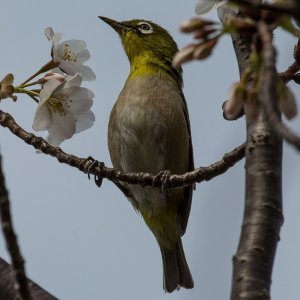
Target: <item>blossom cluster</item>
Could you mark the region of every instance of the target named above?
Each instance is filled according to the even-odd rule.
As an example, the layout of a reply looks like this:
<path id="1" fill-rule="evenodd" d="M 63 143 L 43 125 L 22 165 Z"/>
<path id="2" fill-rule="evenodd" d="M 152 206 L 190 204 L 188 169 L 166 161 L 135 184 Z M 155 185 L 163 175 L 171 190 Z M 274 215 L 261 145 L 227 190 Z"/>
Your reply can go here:
<path id="1" fill-rule="evenodd" d="M 70 138 L 75 134 L 87 129 L 94 125 L 95 117 L 91 109 L 94 96 L 93 92 L 88 89 L 81 86 L 82 80 L 95 80 L 95 75 L 91 68 L 83 64 L 89 59 L 90 54 L 84 41 L 78 40 L 71 40 L 60 42 L 62 34 L 53 32 L 52 28 L 46 28 L 45 33 L 48 40 L 52 42 L 52 48 L 51 52 L 53 65 L 58 67 L 39 80 L 42 86 L 39 95 L 39 101 L 38 106 L 33 123 L 33 129 L 36 131 L 42 131 L 47 130 L 49 134 L 46 139 L 51 145 L 56 146 L 60 145 L 63 141 Z"/>

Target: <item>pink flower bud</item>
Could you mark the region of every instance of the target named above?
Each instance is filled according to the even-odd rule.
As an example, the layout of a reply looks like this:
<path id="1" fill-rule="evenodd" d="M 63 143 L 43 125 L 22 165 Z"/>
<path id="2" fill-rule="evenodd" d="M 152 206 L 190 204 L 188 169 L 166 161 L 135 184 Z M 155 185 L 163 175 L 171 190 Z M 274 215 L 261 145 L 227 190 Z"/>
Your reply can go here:
<path id="1" fill-rule="evenodd" d="M 181 24 L 180 29 L 183 32 L 188 33 L 196 31 L 202 29 L 207 26 L 210 26 L 216 23 L 213 21 L 206 20 L 199 18 L 193 18 L 186 21 L 185 21 Z"/>
<path id="2" fill-rule="evenodd" d="M 224 107 L 224 113 L 227 119 L 234 119 L 241 111 L 243 107 L 243 104 L 245 100 L 246 96 L 246 92 L 244 86 L 239 82 L 237 82 L 232 85 L 230 92 L 229 100 L 225 102 Z"/>
<path id="3" fill-rule="evenodd" d="M 51 73 L 47 73 L 43 78 L 39 79 L 39 81 L 42 85 L 43 84 L 52 79 L 55 79 L 59 81 L 59 82 L 63 82 L 65 80 L 65 76 L 59 73 L 53 73 L 49 72 Z"/>
<path id="4" fill-rule="evenodd" d="M 196 48 L 193 54 L 193 58 L 198 59 L 204 59 L 208 57 L 212 52 L 212 51 L 216 44 L 218 40 L 218 38 L 213 38 L 215 39 L 211 39 L 199 44 Z"/>
<path id="5" fill-rule="evenodd" d="M 177 67 L 186 62 L 192 60 L 194 51 L 197 46 L 198 45 L 190 45 L 177 52 L 175 55 L 172 62 L 173 67 Z"/>

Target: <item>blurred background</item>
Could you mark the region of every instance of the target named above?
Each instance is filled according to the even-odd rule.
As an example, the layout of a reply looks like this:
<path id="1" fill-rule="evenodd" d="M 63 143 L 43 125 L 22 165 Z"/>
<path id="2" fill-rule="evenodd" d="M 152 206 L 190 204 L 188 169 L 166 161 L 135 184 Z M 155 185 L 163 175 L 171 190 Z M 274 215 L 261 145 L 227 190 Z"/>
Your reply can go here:
<path id="1" fill-rule="evenodd" d="M 194 290 L 181 290 L 170 295 L 162 291 L 162 268 L 160 251 L 153 236 L 125 198 L 109 181 L 105 180 L 100 189 L 81 172 L 37 152 L 1 126 L 0 131 L 1 152 L 11 201 L 15 227 L 26 263 L 28 276 L 54 295 L 63 300 L 130 299 L 189 299 L 220 300 L 229 298 L 231 282 L 232 260 L 239 238 L 243 210 L 244 186 L 244 161 L 240 162 L 224 175 L 199 185 L 194 195 L 189 225 L 183 240 L 185 251 L 195 282 Z M 46 2 L 33 0 L 25 1 L 7 0 L 0 11 L 0 78 L 11 71 L 15 76 L 15 82 L 19 83 L 49 61 L 51 44 L 44 35 L 44 29 L 51 25 L 55 31 L 64 33 L 63 39 L 85 39 L 92 56 L 87 65 L 92 67 L 97 77 L 96 81 L 83 84 L 95 93 L 93 109 L 96 116 L 95 125 L 89 130 L 75 136 L 61 145 L 64 151 L 82 157 L 92 156 L 111 167 L 107 146 L 107 125 L 110 111 L 122 88 L 129 70 L 129 64 L 117 35 L 109 26 L 98 19 L 98 14 L 118 20 L 141 18 L 154 21 L 169 30 L 181 48 L 192 41 L 192 37 L 181 34 L 178 29 L 180 23 L 194 15 L 195 1 L 164 0 L 158 1 L 129 0 L 125 1 L 86 0 L 81 2 L 51 0 Z M 189 107 L 194 146 L 195 166 L 206 166 L 220 159 L 224 154 L 245 141 L 245 129 L 244 118 L 234 122 L 225 121 L 222 116 L 221 105 L 227 98 L 231 83 L 238 80 L 238 70 L 230 38 L 226 37 L 221 40 L 212 57 L 202 62 L 195 62 L 184 65 L 185 94 Z M 286 144 L 284 148 L 283 187 L 285 221 L 277 253 L 272 286 L 272 299 L 296 299 L 300 293 L 299 181 L 300 161 L 299 153 Z M 37 104 L 27 97 L 19 96 L 17 103 L 6 101 L 1 102 L 1 109 L 10 113 L 23 128 L 30 131 Z M 279 50 L 278 70 L 282 71 L 293 62 L 293 49 L 296 39 L 280 31 L 274 36 Z M 1 235 L 0 240 L 1 257 L 10 260 Z M 289 124 L 300 133 L 300 117 Z M 291 85 L 296 95 L 300 98 L 299 86 Z M 206 16 L 217 19 L 215 11 Z"/>

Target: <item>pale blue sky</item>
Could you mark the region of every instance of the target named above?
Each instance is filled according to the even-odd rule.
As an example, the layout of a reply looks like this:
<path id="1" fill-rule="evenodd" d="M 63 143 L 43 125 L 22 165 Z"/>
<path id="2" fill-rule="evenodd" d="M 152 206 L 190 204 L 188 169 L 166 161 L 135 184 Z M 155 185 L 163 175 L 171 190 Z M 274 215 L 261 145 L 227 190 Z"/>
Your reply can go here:
<path id="1" fill-rule="evenodd" d="M 10 191 L 14 220 L 29 276 L 59 298 L 64 300 L 131 299 L 153 300 L 170 299 L 189 299 L 220 300 L 229 299 L 232 267 L 231 260 L 237 246 L 242 218 L 244 187 L 244 161 L 238 164 L 224 175 L 209 182 L 198 185 L 194 197 L 188 229 L 183 241 L 186 254 L 195 282 L 195 289 L 165 294 L 162 289 L 162 270 L 160 252 L 153 236 L 125 198 L 110 182 L 104 180 L 102 188 L 98 189 L 85 175 L 46 156 L 36 154 L 33 148 L 27 145 L 4 129 L 0 127 L 0 141 L 8 187 Z M 191 41 L 191 37 L 185 36 L 178 31 L 179 23 L 194 15 L 194 1 L 173 0 L 155 1 L 132 0 L 122 1 L 87 0 L 83 1 L 6 1 L 0 13 L 1 46 L 0 51 L 0 77 L 12 71 L 18 84 L 50 59 L 50 45 L 43 33 L 45 27 L 52 26 L 55 31 L 63 32 L 65 39 L 74 38 L 86 40 L 92 56 L 88 63 L 98 76 L 96 81 L 85 85 L 96 93 L 93 109 L 96 116 L 95 127 L 62 144 L 63 150 L 81 157 L 93 156 L 111 166 L 106 143 L 106 133 L 109 114 L 126 78 L 129 66 L 117 34 L 96 16 L 101 15 L 120 20 L 136 18 L 150 19 L 168 29 L 181 48 Z M 193 136 L 195 161 L 196 166 L 206 166 L 221 158 L 223 154 L 243 142 L 245 138 L 244 119 L 229 123 L 222 118 L 221 104 L 226 98 L 231 84 L 238 79 L 237 67 L 230 39 L 225 37 L 214 52 L 214 56 L 203 62 L 195 62 L 184 66 L 185 95 L 188 102 Z M 284 150 L 284 183 L 283 188 L 285 220 L 281 235 L 274 272 L 272 290 L 273 300 L 296 299 L 300 293 L 300 282 L 299 187 L 300 155 L 287 145 Z M 0 108 L 12 114 L 25 129 L 30 131 L 36 107 L 31 99 L 20 96 L 17 103 L 3 102 Z M 292 62 L 292 51 L 295 41 L 286 34 L 281 33 L 275 37 L 280 50 L 279 71 Z M 1 257 L 8 258 L 1 236 L 0 243 Z M 299 116 L 291 125 L 300 132 Z M 299 86 L 292 87 L 300 98 Z M 215 12 L 208 16 L 216 18 Z"/>

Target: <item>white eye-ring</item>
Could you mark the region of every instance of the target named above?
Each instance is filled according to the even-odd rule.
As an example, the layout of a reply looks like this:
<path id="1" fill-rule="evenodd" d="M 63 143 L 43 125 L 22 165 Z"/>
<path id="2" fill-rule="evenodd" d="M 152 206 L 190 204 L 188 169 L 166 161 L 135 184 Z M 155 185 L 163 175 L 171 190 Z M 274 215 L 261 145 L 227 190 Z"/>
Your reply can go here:
<path id="1" fill-rule="evenodd" d="M 142 22 L 138 23 L 138 29 L 141 33 L 145 34 L 149 34 L 153 33 L 153 29 L 152 25 L 146 22 Z"/>

